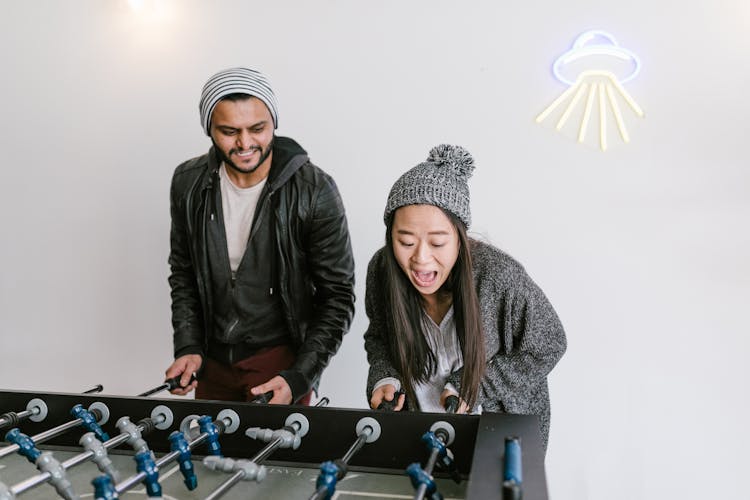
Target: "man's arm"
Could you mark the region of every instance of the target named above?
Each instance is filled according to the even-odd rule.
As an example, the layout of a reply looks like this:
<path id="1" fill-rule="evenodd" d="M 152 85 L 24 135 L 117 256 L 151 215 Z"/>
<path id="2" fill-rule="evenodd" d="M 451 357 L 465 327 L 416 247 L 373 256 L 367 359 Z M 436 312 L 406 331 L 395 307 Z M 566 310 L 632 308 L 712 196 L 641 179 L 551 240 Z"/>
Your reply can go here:
<path id="1" fill-rule="evenodd" d="M 187 384 L 191 375 L 199 370 L 202 364 L 204 338 L 204 333 L 200 299 L 196 275 L 190 256 L 190 243 L 183 195 L 179 191 L 178 184 L 173 177 L 170 195 L 170 205 L 171 219 L 169 264 L 171 272 L 169 279 L 171 290 L 172 305 L 173 343 L 175 360 L 166 371 L 167 378 L 182 375 L 181 385 Z M 195 386 L 195 382 L 185 389 L 176 389 L 175 393 L 183 394 L 189 392 Z"/>
<path id="2" fill-rule="evenodd" d="M 307 327 L 303 344 L 297 349 L 297 359 L 291 368 L 280 373 L 289 385 L 295 400 L 309 391 L 340 346 L 344 334 L 348 331 L 354 312 L 354 263 L 345 211 L 336 185 L 330 177 L 324 175 L 323 184 L 314 198 L 305 239 L 305 251 L 309 275 L 315 289 L 312 307 L 314 313 Z"/>

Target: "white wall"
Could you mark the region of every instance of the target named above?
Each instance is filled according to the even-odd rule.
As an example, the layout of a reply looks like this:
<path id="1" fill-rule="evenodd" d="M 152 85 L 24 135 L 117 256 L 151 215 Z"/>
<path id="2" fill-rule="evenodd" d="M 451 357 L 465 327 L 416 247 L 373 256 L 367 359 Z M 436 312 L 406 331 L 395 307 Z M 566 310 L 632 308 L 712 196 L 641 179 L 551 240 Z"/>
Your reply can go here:
<path id="1" fill-rule="evenodd" d="M 750 174 L 746 142 L 750 104 L 750 3 L 744 0 L 678 2 L 659 0 L 544 2 L 356 1 L 278 2 L 167 0 L 143 0 L 146 8 L 137 13 L 124 1 L 0 0 L 1 187 L 0 206 L 0 386 L 14 389 L 76 392 L 102 382 L 109 393 L 132 395 L 158 384 L 171 357 L 168 284 L 168 185 L 175 165 L 209 148 L 198 122 L 197 101 L 202 83 L 214 71 L 238 64 L 260 68 L 272 78 L 280 104 L 280 134 L 293 136 L 307 148 L 313 160 L 336 178 L 346 204 L 356 257 L 358 306 L 353 327 L 323 379 L 323 390 L 337 406 L 364 407 L 364 275 L 369 256 L 383 241 L 382 210 L 389 187 L 399 174 L 424 159 L 430 147 L 441 142 L 461 143 L 473 153 L 478 166 L 471 184 L 474 230 L 517 257 L 547 293 L 565 323 L 570 350 L 550 376 L 554 420 L 547 463 L 551 497 L 557 500 L 748 498 L 742 479 L 748 465 L 748 299 L 750 295 Z M 626 87 L 647 113 L 643 120 L 624 110 L 632 142 L 626 145 L 612 132 L 607 153 L 533 120 L 565 87 L 551 78 L 550 65 L 581 31 L 606 28 L 643 60 L 642 74 Z"/>

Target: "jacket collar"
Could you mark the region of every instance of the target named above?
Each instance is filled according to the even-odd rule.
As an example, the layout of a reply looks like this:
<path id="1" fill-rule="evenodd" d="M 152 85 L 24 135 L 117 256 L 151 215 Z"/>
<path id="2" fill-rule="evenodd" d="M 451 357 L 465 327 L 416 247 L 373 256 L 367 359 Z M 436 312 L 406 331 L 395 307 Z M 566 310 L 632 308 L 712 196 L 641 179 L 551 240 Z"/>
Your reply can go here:
<path id="1" fill-rule="evenodd" d="M 274 140 L 272 163 L 269 174 L 268 183 L 271 189 L 275 190 L 284 184 L 305 164 L 310 161 L 306 152 L 297 142 L 290 138 L 286 137 L 277 136 Z"/>

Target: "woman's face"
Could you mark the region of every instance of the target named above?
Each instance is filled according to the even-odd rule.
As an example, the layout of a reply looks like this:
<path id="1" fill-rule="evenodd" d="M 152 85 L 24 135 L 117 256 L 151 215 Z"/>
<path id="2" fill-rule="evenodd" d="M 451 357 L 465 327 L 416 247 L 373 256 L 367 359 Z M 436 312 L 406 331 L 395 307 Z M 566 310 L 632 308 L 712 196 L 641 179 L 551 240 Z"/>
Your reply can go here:
<path id="1" fill-rule="evenodd" d="M 397 262 L 412 284 L 425 299 L 430 300 L 447 279 L 457 259 L 459 250 L 459 240 L 457 232 L 451 221 L 441 209 L 432 205 L 408 205 L 395 210 L 392 228 L 392 247 Z"/>

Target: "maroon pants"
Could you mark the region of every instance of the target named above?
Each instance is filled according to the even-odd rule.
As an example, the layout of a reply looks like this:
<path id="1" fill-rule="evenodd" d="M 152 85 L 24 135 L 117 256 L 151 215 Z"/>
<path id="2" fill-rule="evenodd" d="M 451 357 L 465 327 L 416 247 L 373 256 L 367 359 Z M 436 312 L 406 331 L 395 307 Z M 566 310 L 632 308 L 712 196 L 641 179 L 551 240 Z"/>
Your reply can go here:
<path id="1" fill-rule="evenodd" d="M 203 399 L 244 402 L 252 400 L 256 397 L 249 392 L 251 388 L 264 383 L 292 365 L 296 358 L 295 354 L 289 346 L 283 345 L 258 350 L 254 355 L 230 365 L 222 364 L 209 358 L 205 358 L 201 377 L 196 388 L 196 399 Z M 311 397 L 310 391 L 294 403 L 304 405 L 309 405 Z"/>

